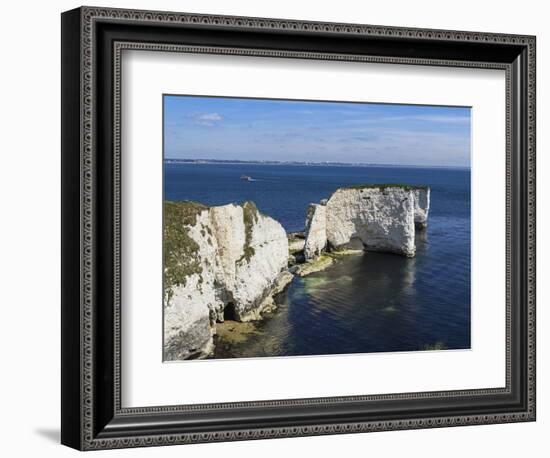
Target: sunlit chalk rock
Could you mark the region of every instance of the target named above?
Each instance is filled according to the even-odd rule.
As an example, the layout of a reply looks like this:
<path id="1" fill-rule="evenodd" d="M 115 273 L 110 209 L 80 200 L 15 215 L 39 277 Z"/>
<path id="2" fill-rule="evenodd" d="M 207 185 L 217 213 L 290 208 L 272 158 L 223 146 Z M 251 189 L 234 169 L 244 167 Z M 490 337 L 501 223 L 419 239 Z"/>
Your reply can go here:
<path id="1" fill-rule="evenodd" d="M 411 257 L 415 255 L 415 191 L 413 187 L 402 185 L 361 185 L 348 188 L 340 188 L 331 196 L 326 205 L 326 231 L 328 244 L 334 248 L 344 247 L 360 240 L 365 250 L 391 252 Z"/>
<path id="2" fill-rule="evenodd" d="M 417 229 L 424 229 L 427 227 L 429 211 L 430 207 L 430 187 L 418 187 L 414 189 L 415 197 L 415 225 Z"/>
<path id="3" fill-rule="evenodd" d="M 306 221 L 306 239 L 304 247 L 304 255 L 305 261 L 309 261 L 318 257 L 325 248 L 327 243 L 326 224 L 326 206 L 319 204 L 310 204 L 308 210 Z"/>
<path id="4" fill-rule="evenodd" d="M 283 289 L 293 278 L 287 271 L 288 253 L 288 239 L 283 227 L 275 220 L 260 213 L 252 202 L 247 202 L 242 205 L 227 205 L 216 207 L 209 207 L 193 202 L 164 202 L 164 360 L 177 360 L 206 356 L 212 349 L 216 322 L 228 318 L 240 321 L 259 319 L 264 311 L 274 309 L 272 297 Z"/>

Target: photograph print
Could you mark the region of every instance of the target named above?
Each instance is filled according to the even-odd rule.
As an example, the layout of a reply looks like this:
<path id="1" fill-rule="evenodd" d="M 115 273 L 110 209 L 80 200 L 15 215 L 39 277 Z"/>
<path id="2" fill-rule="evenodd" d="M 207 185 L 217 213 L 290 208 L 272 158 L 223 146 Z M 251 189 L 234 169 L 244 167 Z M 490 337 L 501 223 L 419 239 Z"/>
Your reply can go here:
<path id="1" fill-rule="evenodd" d="M 471 107 L 175 95 L 163 95 L 163 299 L 163 361 L 354 354 L 380 352 L 455 351 L 471 349 L 470 273 Z"/>

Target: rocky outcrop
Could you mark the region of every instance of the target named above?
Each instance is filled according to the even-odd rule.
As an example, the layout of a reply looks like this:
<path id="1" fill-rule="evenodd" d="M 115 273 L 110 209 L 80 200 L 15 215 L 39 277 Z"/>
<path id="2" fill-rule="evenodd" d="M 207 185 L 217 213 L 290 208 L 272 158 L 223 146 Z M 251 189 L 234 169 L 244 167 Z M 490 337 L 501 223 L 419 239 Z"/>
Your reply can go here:
<path id="1" fill-rule="evenodd" d="M 415 198 L 412 190 L 405 187 L 370 187 L 344 188 L 339 189 L 331 196 L 326 205 L 327 223 L 327 240 L 331 247 L 337 248 L 345 246 L 355 239 L 360 241 L 367 250 L 391 252 L 413 257 L 415 253 L 414 228 L 414 218 Z"/>
<path id="2" fill-rule="evenodd" d="M 233 204 L 210 208 L 196 203 L 188 202 L 164 202 L 164 308 L 164 360 L 176 360 L 203 356 L 212 350 L 216 322 L 229 318 L 240 321 L 259 319 L 262 313 L 274 308 L 273 295 L 281 291 L 293 279 L 286 269 L 288 258 L 288 243 L 286 234 L 282 226 L 272 218 L 261 214 L 251 201 L 239 206 Z"/>
<path id="3" fill-rule="evenodd" d="M 310 204 L 308 210 L 306 221 L 306 239 L 304 247 L 304 257 L 307 262 L 318 257 L 325 248 L 327 243 L 326 224 L 326 209 L 325 205 L 317 204 Z"/>
<path id="4" fill-rule="evenodd" d="M 288 236 L 289 249 L 289 253 L 294 253 L 299 252 L 304 250 L 305 242 L 305 232 L 298 233 L 289 233 Z"/>
<path id="5" fill-rule="evenodd" d="M 414 188 L 415 200 L 415 216 L 414 220 L 416 229 L 425 229 L 427 226 L 430 204 L 430 187 L 418 187 Z"/>
<path id="6" fill-rule="evenodd" d="M 428 219 L 430 192 L 429 188 L 403 185 L 360 185 L 352 187 L 339 189 L 323 204 L 312 204 L 308 213 L 304 254 L 307 261 L 313 260 L 327 247 L 332 250 L 361 246 L 364 250 L 391 252 L 411 257 L 415 255 L 415 227 L 425 227 Z"/>
<path id="7" fill-rule="evenodd" d="M 324 254 L 314 259 L 291 267 L 290 271 L 298 276 L 303 277 L 307 276 L 313 273 L 319 272 L 324 270 L 331 266 L 334 262 L 333 257 Z"/>

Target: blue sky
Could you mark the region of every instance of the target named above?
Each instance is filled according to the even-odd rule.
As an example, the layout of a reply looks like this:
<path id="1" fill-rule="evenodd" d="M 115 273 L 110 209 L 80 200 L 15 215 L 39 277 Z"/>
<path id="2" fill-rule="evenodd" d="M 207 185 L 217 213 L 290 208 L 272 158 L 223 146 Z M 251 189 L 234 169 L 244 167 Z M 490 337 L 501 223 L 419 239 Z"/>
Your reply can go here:
<path id="1" fill-rule="evenodd" d="M 470 108 L 333 102 L 320 102 L 189 96 L 164 96 L 165 158 L 264 160 L 322 162 L 327 161 L 429 166 L 470 166 Z"/>

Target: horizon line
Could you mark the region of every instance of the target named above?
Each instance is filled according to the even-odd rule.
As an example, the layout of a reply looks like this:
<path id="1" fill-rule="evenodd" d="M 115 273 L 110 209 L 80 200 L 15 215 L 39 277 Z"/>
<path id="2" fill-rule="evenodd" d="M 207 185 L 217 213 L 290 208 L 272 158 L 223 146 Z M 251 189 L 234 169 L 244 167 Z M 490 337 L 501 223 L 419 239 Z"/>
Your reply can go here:
<path id="1" fill-rule="evenodd" d="M 326 161 L 292 161 L 270 160 L 251 160 L 229 159 L 216 159 L 194 158 L 171 158 L 165 157 L 162 162 L 171 161 L 190 163 L 214 163 L 237 164 L 249 164 L 282 165 L 296 165 L 329 166 L 331 165 L 336 166 L 340 165 L 363 166 L 392 167 L 405 167 L 428 168 L 454 168 L 471 169 L 471 165 L 428 165 L 406 164 L 373 163 L 365 162 Z"/>

